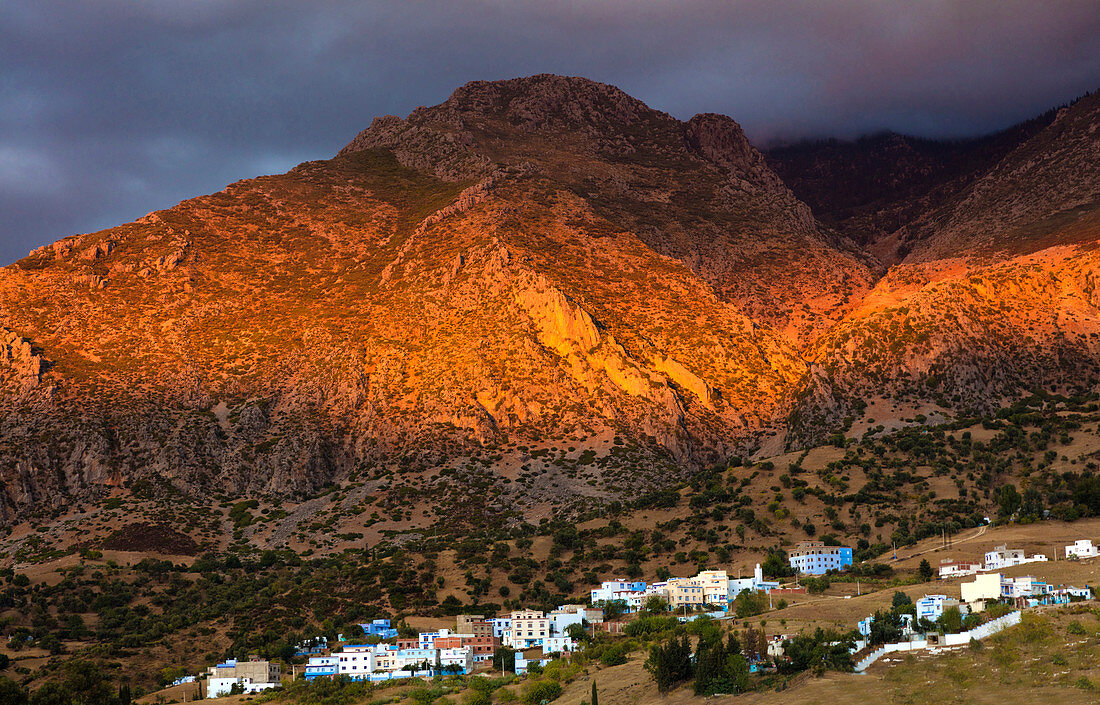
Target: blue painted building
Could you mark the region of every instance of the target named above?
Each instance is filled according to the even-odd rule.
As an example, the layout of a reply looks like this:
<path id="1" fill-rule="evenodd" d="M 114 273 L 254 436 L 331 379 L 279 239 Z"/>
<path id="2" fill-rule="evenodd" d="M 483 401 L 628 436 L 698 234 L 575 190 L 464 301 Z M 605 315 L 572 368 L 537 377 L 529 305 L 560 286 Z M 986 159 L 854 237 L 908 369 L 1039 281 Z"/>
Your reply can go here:
<path id="1" fill-rule="evenodd" d="M 801 573 L 812 575 L 821 575 L 830 570 L 841 570 L 852 565 L 853 559 L 853 552 L 850 547 L 834 546 L 826 546 L 823 542 L 815 541 L 800 542 L 789 555 L 789 561 L 792 568 Z"/>
<path id="2" fill-rule="evenodd" d="M 390 619 L 375 619 L 370 623 L 360 624 L 364 632 L 368 636 L 377 636 L 383 640 L 397 637 L 398 633 L 396 629 L 391 627 Z"/>

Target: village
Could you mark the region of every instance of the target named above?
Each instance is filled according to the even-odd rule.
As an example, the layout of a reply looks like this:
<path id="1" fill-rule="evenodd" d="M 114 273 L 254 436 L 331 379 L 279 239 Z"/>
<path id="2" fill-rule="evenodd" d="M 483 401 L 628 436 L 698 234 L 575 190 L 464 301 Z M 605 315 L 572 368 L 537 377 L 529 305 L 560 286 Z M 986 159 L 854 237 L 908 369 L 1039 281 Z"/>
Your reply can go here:
<path id="1" fill-rule="evenodd" d="M 852 566 L 852 548 L 805 540 L 789 553 L 789 564 L 795 575 L 790 585 L 766 580 L 758 563 L 751 577 L 731 577 L 724 569 L 704 570 L 691 577 L 673 577 L 652 583 L 622 579 L 608 580 L 590 591 L 588 604 L 565 604 L 550 612 L 516 609 L 506 615 L 458 614 L 453 627 L 404 635 L 388 618 L 361 624 L 361 633 L 355 636 L 340 634 L 334 644 L 319 636 L 299 645 L 296 656 L 306 659 L 306 664 L 285 665 L 255 657 L 218 663 L 200 675 L 181 678 L 174 685 L 197 682 L 205 698 L 260 692 L 281 686 L 285 679 L 343 678 L 373 682 L 506 670 L 521 675 L 584 648 L 586 639 L 597 633 L 620 634 L 638 614 L 672 614 L 685 623 L 703 616 L 718 620 L 736 620 L 738 601 L 757 597 L 771 610 L 786 603 L 784 596 L 807 595 L 802 579 L 836 575 Z M 973 581 L 959 583 L 960 598 L 928 593 L 897 613 L 874 613 L 853 626 L 860 636 L 851 649 L 856 672 L 863 671 L 887 653 L 959 645 L 979 640 L 1020 622 L 1021 610 L 1093 599 L 1091 587 L 1056 585 L 1030 575 L 1010 577 L 1000 572 L 1011 567 L 1049 561 L 1045 554 L 1030 555 L 1003 544 L 985 553 L 982 563 L 942 559 L 939 568 L 940 581 L 973 576 Z M 773 634 L 750 667 L 753 672 L 765 670 L 784 658 L 784 645 L 791 635 Z M 1085 538 L 1064 547 L 1066 561 L 1088 560 L 1100 556 L 1100 548 Z"/>

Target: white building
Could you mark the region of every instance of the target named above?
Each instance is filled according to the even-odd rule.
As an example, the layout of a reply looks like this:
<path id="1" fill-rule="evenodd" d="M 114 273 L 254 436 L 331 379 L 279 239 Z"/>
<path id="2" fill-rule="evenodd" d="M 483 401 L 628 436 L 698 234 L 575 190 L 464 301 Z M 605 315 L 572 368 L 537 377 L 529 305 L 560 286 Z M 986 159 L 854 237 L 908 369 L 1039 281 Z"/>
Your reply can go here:
<path id="1" fill-rule="evenodd" d="M 564 606 L 547 615 L 549 622 L 549 632 L 548 636 L 560 637 L 565 636 L 567 628 L 572 624 L 582 625 L 586 618 L 586 612 L 583 607 L 571 606 Z"/>
<path id="2" fill-rule="evenodd" d="M 445 673 L 449 672 L 453 673 L 468 674 L 473 672 L 475 660 L 473 650 L 468 646 L 438 649 L 435 666 Z"/>
<path id="3" fill-rule="evenodd" d="M 1065 547 L 1065 552 L 1066 558 L 1086 559 L 1095 557 L 1100 554 L 1100 547 L 1094 546 L 1091 540 L 1085 539 L 1077 540 L 1074 544 Z"/>
<path id="4" fill-rule="evenodd" d="M 728 580 L 728 598 L 733 601 L 742 591 L 762 591 L 767 593 L 779 586 L 778 582 L 765 581 L 763 578 L 762 569 L 760 564 L 756 564 L 753 577 L 751 578 L 732 578 Z"/>
<path id="5" fill-rule="evenodd" d="M 967 561 L 955 561 L 950 559 L 946 559 L 941 561 L 939 568 L 939 578 L 944 579 L 967 576 L 976 574 L 982 570 L 983 566 L 979 563 Z"/>
<path id="6" fill-rule="evenodd" d="M 933 622 L 939 619 L 943 614 L 945 610 L 951 607 L 957 607 L 961 606 L 958 600 L 950 598 L 945 595 L 927 595 L 915 602 L 916 614 L 917 619 L 926 619 Z"/>
<path id="7" fill-rule="evenodd" d="M 984 571 L 1001 570 L 1012 566 L 1035 562 L 1046 562 L 1048 558 L 1040 553 L 1027 558 L 1024 551 L 1020 549 L 1008 549 L 1006 545 L 1002 545 L 985 554 Z"/>
<path id="8" fill-rule="evenodd" d="M 435 632 L 422 632 L 418 634 L 419 648 L 424 649 L 433 648 L 434 639 L 439 636 L 446 636 L 450 634 L 449 630 L 443 629 Z"/>
<path id="9" fill-rule="evenodd" d="M 610 602 L 620 598 L 621 594 L 629 593 L 644 592 L 646 588 L 646 583 L 639 581 L 630 581 L 620 578 L 615 580 L 602 582 L 600 588 L 591 590 L 590 597 L 590 602 L 594 605 L 600 602 Z"/>
<path id="10" fill-rule="evenodd" d="M 341 652 L 333 655 L 337 658 L 338 674 L 345 675 L 354 679 L 362 679 L 367 677 L 377 669 L 376 652 L 374 647 L 370 645 L 347 645 Z"/>
<path id="11" fill-rule="evenodd" d="M 1001 597 L 1007 599 L 1017 599 L 1034 597 L 1038 598 L 1053 592 L 1053 586 L 1043 581 L 1038 580 L 1032 576 L 1023 576 L 1014 578 L 1001 578 Z"/>
<path id="12" fill-rule="evenodd" d="M 242 694 L 252 694 L 276 687 L 277 683 L 266 682 L 260 683 L 253 682 L 250 678 L 220 677 L 220 678 L 207 678 L 207 699 L 229 696 L 234 685 L 240 685 Z"/>
<path id="13" fill-rule="evenodd" d="M 548 637 L 543 640 L 542 648 L 543 654 L 567 652 L 573 652 L 577 650 L 577 642 L 568 637 L 562 636 L 556 636 L 554 637 Z"/>

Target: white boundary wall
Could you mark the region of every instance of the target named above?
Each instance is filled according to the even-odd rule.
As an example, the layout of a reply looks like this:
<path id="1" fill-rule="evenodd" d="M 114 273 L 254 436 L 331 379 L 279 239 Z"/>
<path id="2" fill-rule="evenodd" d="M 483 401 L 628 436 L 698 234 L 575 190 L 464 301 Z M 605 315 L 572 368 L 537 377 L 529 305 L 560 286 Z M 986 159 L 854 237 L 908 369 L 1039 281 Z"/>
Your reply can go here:
<path id="1" fill-rule="evenodd" d="M 945 635 L 938 644 L 933 644 L 932 647 L 955 646 L 969 643 L 971 639 L 981 640 L 1011 626 L 1019 624 L 1021 620 L 1021 612 L 1018 610 L 983 624 L 970 631 Z M 912 641 L 888 644 L 883 645 L 857 662 L 854 668 L 855 672 L 862 672 L 885 654 L 895 652 L 921 650 L 929 648 L 928 640 L 916 640 Z"/>

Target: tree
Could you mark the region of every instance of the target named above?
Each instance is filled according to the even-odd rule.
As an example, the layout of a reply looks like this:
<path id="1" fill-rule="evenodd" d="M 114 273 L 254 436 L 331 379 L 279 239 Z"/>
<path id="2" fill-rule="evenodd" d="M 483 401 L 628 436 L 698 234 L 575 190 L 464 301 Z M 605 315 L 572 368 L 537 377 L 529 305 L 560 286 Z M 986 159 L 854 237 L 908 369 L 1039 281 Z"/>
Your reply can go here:
<path id="1" fill-rule="evenodd" d="M 1022 516 L 1029 517 L 1038 518 L 1042 516 L 1044 508 L 1042 494 L 1035 487 L 1031 487 L 1024 491 L 1019 512 Z"/>
<path id="2" fill-rule="evenodd" d="M 934 574 L 933 570 L 927 559 L 922 559 L 917 570 L 922 581 L 927 582 L 931 580 Z"/>
<path id="3" fill-rule="evenodd" d="M 843 635 L 834 631 L 817 628 L 812 635 L 800 634 L 783 643 L 788 660 L 780 665 L 780 672 L 795 673 L 810 669 L 818 676 L 828 670 L 851 671 L 853 663 L 850 650 L 855 645 L 849 635 Z"/>
<path id="4" fill-rule="evenodd" d="M 6 677 L 0 676 L 0 703 L 15 705 L 25 705 L 28 701 L 28 694 L 18 683 Z"/>
<path id="5" fill-rule="evenodd" d="M 669 610 L 669 605 L 666 599 L 658 595 L 651 595 L 645 602 L 643 608 L 644 613 L 655 614 L 667 613 Z"/>
<path id="6" fill-rule="evenodd" d="M 595 680 L 593 680 L 591 688 L 591 696 L 590 705 L 598 705 L 598 694 Z"/>
<path id="7" fill-rule="evenodd" d="M 892 607 L 894 612 L 909 612 L 914 607 L 913 602 L 911 597 L 902 591 L 895 591 L 892 600 Z"/>
<path id="8" fill-rule="evenodd" d="M 493 667 L 495 671 L 510 672 L 515 673 L 515 651 L 507 647 L 500 647 L 494 652 L 493 661 Z"/>
<path id="9" fill-rule="evenodd" d="M 579 643 L 585 643 L 591 640 L 591 638 L 587 630 L 583 624 L 574 623 L 567 626 L 564 633 L 571 639 Z"/>
<path id="10" fill-rule="evenodd" d="M 625 600 L 618 599 L 607 601 L 599 601 L 597 606 L 603 609 L 605 620 L 612 620 L 620 616 L 626 612 L 628 606 Z"/>
<path id="11" fill-rule="evenodd" d="M 744 656 L 735 648 L 739 645 L 735 638 L 731 638 L 727 644 L 723 644 L 719 633 L 715 632 L 700 638 L 696 653 L 694 690 L 696 695 L 733 694 L 744 692 L 748 687 L 749 666 Z"/>
<path id="12" fill-rule="evenodd" d="M 903 632 L 903 622 L 899 613 L 893 611 L 883 612 L 879 611 L 873 615 L 868 640 L 870 644 L 881 644 L 899 641 Z"/>
<path id="13" fill-rule="evenodd" d="M 74 701 L 80 705 L 106 705 L 112 698 L 111 688 L 95 663 L 84 661 L 74 661 L 66 664 L 66 673 L 65 684 L 67 688 L 73 695 Z"/>
<path id="14" fill-rule="evenodd" d="M 811 594 L 820 594 L 826 591 L 831 584 L 829 578 L 824 576 L 818 577 L 808 576 L 801 579 L 802 585 L 806 587 L 807 591 Z"/>
<path id="15" fill-rule="evenodd" d="M 672 638 L 662 645 L 655 645 L 651 647 L 650 653 L 644 666 L 653 677 L 660 693 L 666 693 L 679 684 L 688 680 L 692 677 L 693 669 L 691 661 L 691 650 L 686 635 L 680 639 Z"/>
<path id="16" fill-rule="evenodd" d="M 788 577 L 795 575 L 794 569 L 789 565 L 789 560 L 786 552 L 780 549 L 770 550 L 761 566 L 764 575 L 771 578 Z"/>
<path id="17" fill-rule="evenodd" d="M 953 606 L 945 609 L 938 620 L 940 627 L 945 634 L 954 634 L 962 631 L 963 621 L 961 613 L 958 607 Z"/>
<path id="18" fill-rule="evenodd" d="M 73 700 L 71 695 L 67 689 L 61 684 L 54 681 L 49 681 L 41 686 L 33 695 L 30 699 L 29 705 L 72 705 Z"/>
<path id="19" fill-rule="evenodd" d="M 553 680 L 547 679 L 533 682 L 526 684 L 522 690 L 521 699 L 525 705 L 538 705 L 544 701 L 548 702 L 552 701 L 561 695 L 562 687 L 559 683 Z"/>
<path id="20" fill-rule="evenodd" d="M 737 618 L 745 618 L 757 615 L 765 612 L 768 608 L 768 599 L 765 593 L 761 591 L 753 591 L 745 590 L 736 595 L 734 609 Z"/>
<path id="21" fill-rule="evenodd" d="M 1006 520 L 1012 517 L 1019 509 L 1022 503 L 1022 500 L 1015 486 L 1011 484 L 1007 484 L 1003 486 L 998 494 L 999 518 Z"/>

